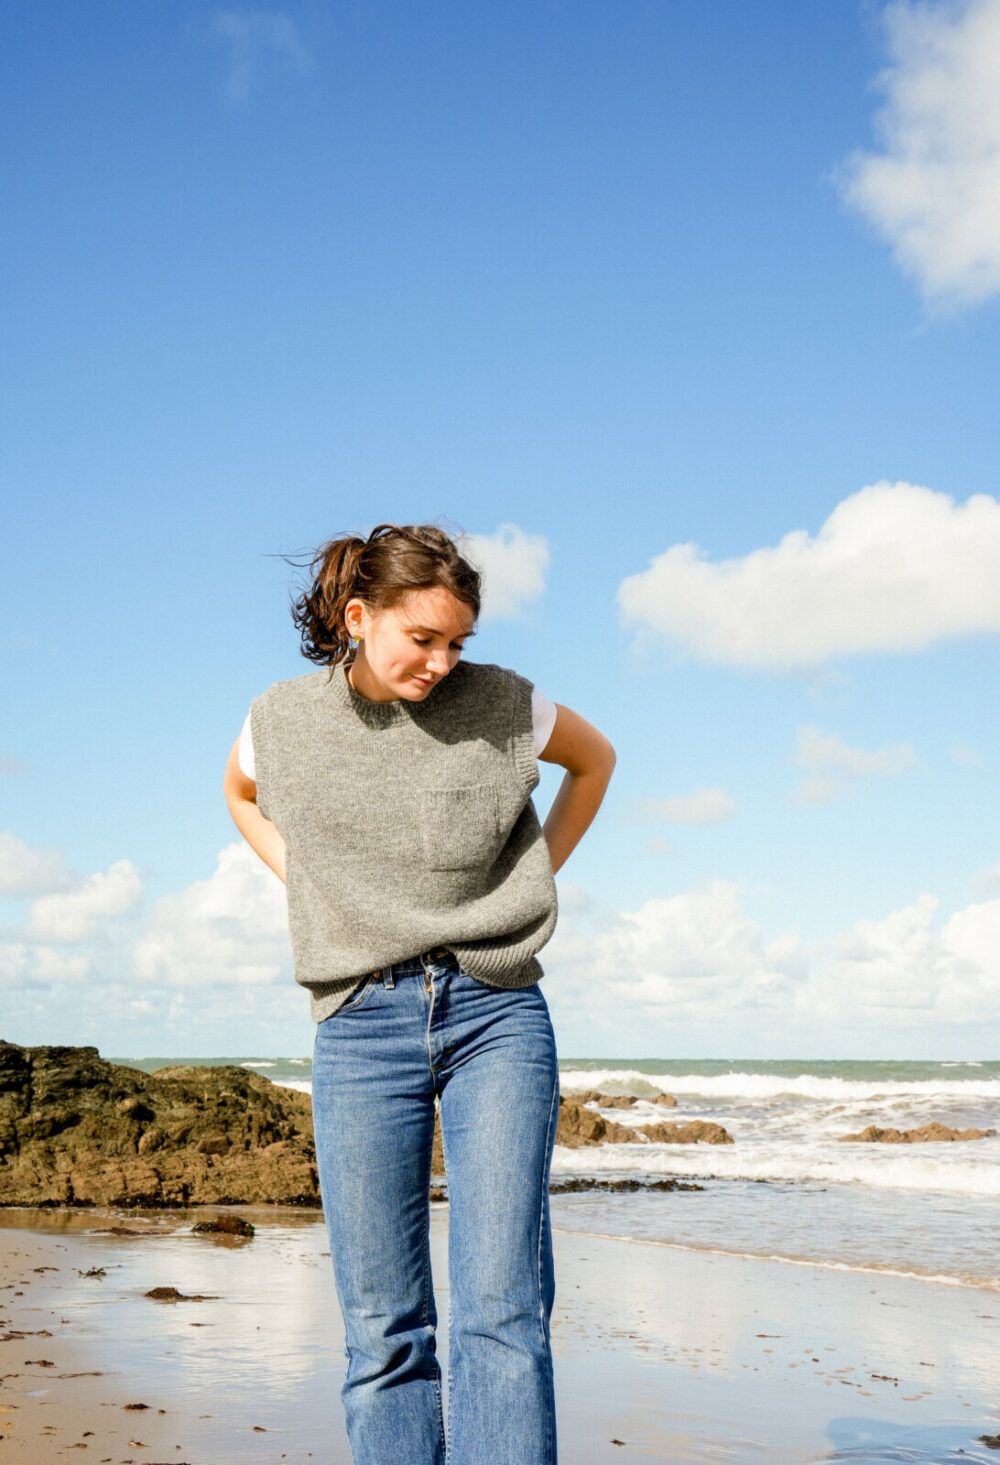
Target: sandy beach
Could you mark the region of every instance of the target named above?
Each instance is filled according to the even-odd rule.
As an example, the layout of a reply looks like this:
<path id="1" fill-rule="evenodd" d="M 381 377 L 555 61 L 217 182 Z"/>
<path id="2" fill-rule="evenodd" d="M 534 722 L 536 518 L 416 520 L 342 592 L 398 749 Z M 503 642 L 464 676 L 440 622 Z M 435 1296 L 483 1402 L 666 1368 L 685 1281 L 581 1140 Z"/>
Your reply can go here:
<path id="1" fill-rule="evenodd" d="M 1000 1435 L 1000 1295 L 993 1291 L 865 1272 L 784 1263 L 576 1233 L 556 1232 L 558 1295 L 554 1326 L 561 1459 L 571 1465 L 633 1460 L 684 1462 L 927 1461 L 928 1465 L 1000 1459 L 980 1437 Z M 0 1458 L 12 1465 L 45 1465 L 82 1457 L 106 1465 L 254 1465 L 282 1461 L 350 1465 L 337 1394 L 343 1367 L 339 1322 L 323 1227 L 314 1214 L 269 1210 L 244 1211 L 257 1229 L 248 1243 L 195 1235 L 190 1228 L 211 1209 L 192 1212 L 7 1211 L 0 1213 Z M 447 1211 L 432 1216 L 435 1275 L 446 1278 Z M 156 1287 L 173 1287 L 191 1300 L 163 1302 L 144 1296 Z M 447 1314 L 447 1287 L 437 1286 L 440 1314 Z"/>

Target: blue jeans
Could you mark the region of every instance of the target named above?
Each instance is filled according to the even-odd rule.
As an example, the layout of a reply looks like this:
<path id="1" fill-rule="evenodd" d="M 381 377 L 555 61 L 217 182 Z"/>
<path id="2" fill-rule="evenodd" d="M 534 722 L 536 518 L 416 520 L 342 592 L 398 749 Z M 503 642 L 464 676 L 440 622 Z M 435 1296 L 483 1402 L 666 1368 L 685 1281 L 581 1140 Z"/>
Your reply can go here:
<path id="1" fill-rule="evenodd" d="M 450 1370 L 447 1461 L 452 1465 L 556 1465 L 555 1420 L 549 1326 L 554 1289 L 547 1183 L 559 1102 L 554 1040 L 546 1003 L 537 986 L 509 991 L 483 985 L 462 971 L 449 952 L 396 964 L 368 978 L 348 1003 L 317 1027 L 313 1071 L 313 1108 L 320 1184 L 350 1362 L 342 1392 L 355 1465 L 442 1465 L 446 1458 L 440 1371 L 435 1354 L 436 1314 L 429 1259 L 429 1188 L 435 1097 L 439 1098 L 449 1193 Z"/>

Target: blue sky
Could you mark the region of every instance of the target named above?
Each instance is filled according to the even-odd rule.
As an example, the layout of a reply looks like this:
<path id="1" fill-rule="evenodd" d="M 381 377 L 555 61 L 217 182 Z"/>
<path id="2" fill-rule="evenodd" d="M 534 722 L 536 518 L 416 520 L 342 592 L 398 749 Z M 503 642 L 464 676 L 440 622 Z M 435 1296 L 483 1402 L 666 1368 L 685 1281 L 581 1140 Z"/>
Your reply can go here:
<path id="1" fill-rule="evenodd" d="M 307 1004 L 291 979 L 279 888 L 238 844 L 219 791 L 222 764 L 251 698 L 274 680 L 305 671 L 288 612 L 289 554 L 382 520 L 442 522 L 469 533 L 487 571 L 487 609 L 472 657 L 514 667 L 608 732 L 620 761 L 605 811 L 560 878 L 561 926 L 546 955 L 546 990 L 565 1055 L 988 1057 L 1000 1037 L 1000 856 L 995 685 L 1000 624 L 1000 414 L 996 409 L 1000 262 L 1000 0 L 889 6 L 686 0 L 510 4 L 297 3 L 277 8 L 59 1 L 0 10 L 3 229 L 0 478 L 3 492 L 0 759 L 0 995 L 3 1035 L 17 1043 L 91 1042 L 107 1054 L 308 1052 Z"/>

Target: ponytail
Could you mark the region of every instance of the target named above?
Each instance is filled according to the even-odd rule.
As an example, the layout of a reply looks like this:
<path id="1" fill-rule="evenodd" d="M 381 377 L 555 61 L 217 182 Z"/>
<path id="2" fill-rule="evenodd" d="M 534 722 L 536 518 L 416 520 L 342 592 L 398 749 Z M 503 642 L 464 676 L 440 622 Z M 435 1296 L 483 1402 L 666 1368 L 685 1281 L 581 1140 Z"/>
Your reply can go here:
<path id="1" fill-rule="evenodd" d="M 353 534 L 330 540 L 319 548 L 307 563 L 312 584 L 292 603 L 292 616 L 301 638 L 303 655 L 312 661 L 333 667 L 343 660 L 349 665 L 354 655 L 345 620 L 346 604 L 358 597 L 374 610 L 393 606 L 414 590 L 439 587 L 446 589 L 479 614 L 481 599 L 481 575 L 459 552 L 453 540 L 444 531 L 430 525 L 402 526 L 387 523 L 378 525 L 365 540 Z"/>

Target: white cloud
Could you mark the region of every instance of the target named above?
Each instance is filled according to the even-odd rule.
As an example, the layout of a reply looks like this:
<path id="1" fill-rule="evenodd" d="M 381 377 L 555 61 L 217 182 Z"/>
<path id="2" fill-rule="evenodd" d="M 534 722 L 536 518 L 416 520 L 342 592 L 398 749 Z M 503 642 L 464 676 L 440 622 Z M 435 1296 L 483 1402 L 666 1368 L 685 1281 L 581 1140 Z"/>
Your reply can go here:
<path id="1" fill-rule="evenodd" d="M 877 81 L 886 101 L 875 121 L 880 151 L 853 155 L 842 170 L 841 187 L 845 200 L 861 212 L 890 246 L 899 266 L 916 280 L 928 301 L 943 304 L 972 305 L 1000 292 L 1000 0 L 951 0 L 951 4 L 897 3 L 886 7 L 885 20 L 890 62 Z"/>
<path id="2" fill-rule="evenodd" d="M 835 509 L 814 538 L 802 529 L 787 534 L 777 546 L 758 549 L 743 557 L 710 563 L 694 544 L 678 544 L 653 559 L 648 569 L 624 579 L 618 597 L 624 619 L 659 634 L 682 651 L 712 663 L 778 671 L 815 668 L 827 660 L 866 653 L 914 652 L 948 638 L 1000 632 L 1000 502 L 981 494 L 959 506 L 948 496 L 913 484 L 880 482 L 846 498 Z"/>
<path id="3" fill-rule="evenodd" d="M 528 534 L 514 524 L 504 524 L 492 535 L 468 534 L 459 541 L 459 548 L 483 574 L 483 618 L 508 619 L 516 617 L 526 605 L 540 597 L 545 587 L 545 575 L 550 557 L 547 542 L 543 536 Z"/>
<path id="4" fill-rule="evenodd" d="M 969 883 L 969 887 L 972 894 L 979 899 L 985 899 L 1000 895 L 1000 861 L 976 874 Z"/>
<path id="5" fill-rule="evenodd" d="M 725 821 L 732 817 L 736 809 L 736 803 L 730 794 L 721 788 L 701 788 L 687 795 L 642 799 L 640 806 L 645 814 L 668 823 L 707 825 Z"/>
<path id="6" fill-rule="evenodd" d="M 10 832 L 0 832 L 0 894 L 15 896 L 34 896 L 65 890 L 73 884 L 75 878 L 67 866 L 61 853 L 55 850 L 41 850 L 33 848 Z"/>
<path id="7" fill-rule="evenodd" d="M 851 1014 L 857 1022 L 871 1021 L 906 1027 L 926 1027 L 935 1022 L 964 1025 L 1000 1022 L 1000 899 L 970 905 L 952 914 L 940 928 L 936 925 L 937 900 L 926 894 L 909 907 L 893 912 L 882 920 L 862 920 L 836 942 L 835 958 L 817 985 L 817 994 L 827 1014 Z"/>
<path id="8" fill-rule="evenodd" d="M 845 792 L 852 782 L 875 777 L 886 778 L 897 777 L 918 764 L 919 760 L 912 746 L 906 743 L 894 743 L 872 751 L 848 746 L 837 734 L 825 732 L 816 725 L 804 725 L 797 729 L 795 764 L 811 775 L 799 784 L 793 795 L 795 801 L 802 804 L 825 803 Z"/>
<path id="9" fill-rule="evenodd" d="M 892 1052 L 895 1035 L 916 1035 L 925 1046 L 947 1030 L 972 1029 L 988 1037 L 991 1024 L 1000 1024 L 1000 898 L 970 905 L 940 920 L 937 901 L 929 894 L 879 919 L 859 921 L 825 949 L 807 947 L 794 931 L 767 932 L 743 910 L 738 887 L 722 881 L 668 898 L 648 900 L 634 911 L 613 912 L 583 901 L 562 910 L 556 934 L 542 957 L 548 976 L 545 991 L 560 1031 L 573 1033 L 577 1052 L 584 1052 L 593 1032 L 611 1033 L 634 1053 L 638 1033 L 654 1045 L 684 1033 L 733 1057 L 747 1039 L 760 1053 L 801 1052 L 802 1035 L 821 1033 L 847 1051 Z"/>
<path id="10" fill-rule="evenodd" d="M 45 943 L 77 943 L 93 935 L 108 922 L 133 910 L 141 902 L 143 889 L 138 873 L 130 860 L 120 860 L 110 866 L 107 871 L 94 873 L 68 892 L 42 896 L 33 902 L 30 913 L 31 933 L 38 940 Z"/>
<path id="11" fill-rule="evenodd" d="M 302 76 L 311 69 L 311 58 L 294 20 L 282 11 L 221 11 L 214 17 L 213 30 L 216 37 L 227 45 L 229 54 L 229 71 L 226 90 L 229 100 L 236 103 L 247 100 L 256 85 L 262 68 L 270 58 Z"/>
<path id="12" fill-rule="evenodd" d="M 640 908 L 600 918 L 563 911 L 555 937 L 546 952 L 545 965 L 571 971 L 575 1005 L 583 987 L 592 999 L 655 1017 L 671 1015 L 717 1020 L 721 1009 L 786 1006 L 796 985 L 805 975 L 804 954 L 796 935 L 788 932 L 769 939 L 741 910 L 737 887 L 717 880 L 705 888 L 666 898 L 647 900 Z"/>
<path id="13" fill-rule="evenodd" d="M 228 845 L 220 853 L 212 876 L 158 900 L 134 949 L 134 968 L 142 981 L 177 986 L 195 986 L 205 991 L 220 985 L 260 985 L 272 983 L 289 973 L 286 903 L 283 886 L 243 842 Z"/>

